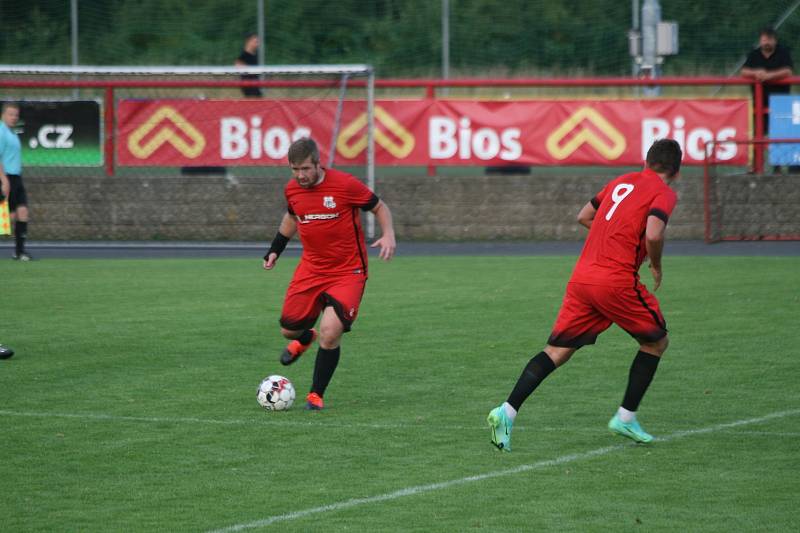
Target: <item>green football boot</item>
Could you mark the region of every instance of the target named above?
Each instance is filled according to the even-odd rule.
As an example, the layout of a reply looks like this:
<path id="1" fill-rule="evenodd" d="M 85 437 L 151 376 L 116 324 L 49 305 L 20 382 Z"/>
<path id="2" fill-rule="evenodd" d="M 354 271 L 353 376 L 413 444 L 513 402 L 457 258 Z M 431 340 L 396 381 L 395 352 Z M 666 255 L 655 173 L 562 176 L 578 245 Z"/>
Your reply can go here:
<path id="1" fill-rule="evenodd" d="M 628 423 L 624 423 L 616 413 L 608 423 L 608 427 L 611 432 L 631 439 L 638 443 L 649 443 L 653 441 L 654 437 L 643 430 L 636 419 L 634 419 Z"/>
<path id="2" fill-rule="evenodd" d="M 489 413 L 487 420 L 490 426 L 492 434 L 491 441 L 499 450 L 511 452 L 511 445 L 510 441 L 513 422 L 506 414 L 504 407 L 501 405 Z"/>

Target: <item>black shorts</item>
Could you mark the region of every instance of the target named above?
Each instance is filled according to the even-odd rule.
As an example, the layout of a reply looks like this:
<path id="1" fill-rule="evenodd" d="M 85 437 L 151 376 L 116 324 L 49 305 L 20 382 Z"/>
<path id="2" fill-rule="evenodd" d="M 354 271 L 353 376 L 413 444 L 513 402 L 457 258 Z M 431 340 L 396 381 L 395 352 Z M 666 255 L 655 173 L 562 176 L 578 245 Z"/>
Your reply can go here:
<path id="1" fill-rule="evenodd" d="M 10 189 L 8 201 L 9 212 L 15 212 L 19 205 L 28 206 L 27 193 L 20 175 L 7 174 L 10 184 Z"/>

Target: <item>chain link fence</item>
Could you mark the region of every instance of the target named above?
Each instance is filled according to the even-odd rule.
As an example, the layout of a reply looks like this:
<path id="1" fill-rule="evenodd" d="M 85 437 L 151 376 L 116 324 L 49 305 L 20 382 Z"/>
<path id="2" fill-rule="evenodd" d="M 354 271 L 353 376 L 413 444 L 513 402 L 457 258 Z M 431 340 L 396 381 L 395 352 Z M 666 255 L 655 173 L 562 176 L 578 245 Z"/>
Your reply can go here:
<path id="1" fill-rule="evenodd" d="M 627 34 L 632 25 L 632 7 L 643 1 L 584 0 L 562 3 L 539 0 L 358 0 L 284 2 L 280 0 L 119 0 L 100 2 L 83 0 L 39 0 L 34 2 L 10 1 L 1 2 L 0 64 L 69 64 L 94 65 L 232 65 L 241 50 L 245 33 L 256 31 L 261 21 L 264 28 L 263 54 L 267 65 L 366 63 L 375 66 L 378 77 L 441 77 L 444 48 L 449 50 L 450 75 L 457 77 L 565 75 L 572 76 L 620 76 L 632 73 Z M 757 42 L 759 27 L 780 24 L 779 39 L 792 50 L 800 50 L 800 21 L 796 0 L 754 0 L 726 3 L 685 0 L 660 0 L 662 20 L 679 23 L 679 55 L 666 59 L 663 75 L 731 74 Z M 448 32 L 443 27 L 443 7 L 448 6 Z M 77 8 L 74 25 L 71 16 L 71 3 Z M 263 6 L 263 20 L 258 21 L 259 1 Z M 76 36 L 73 56 L 72 32 Z"/>

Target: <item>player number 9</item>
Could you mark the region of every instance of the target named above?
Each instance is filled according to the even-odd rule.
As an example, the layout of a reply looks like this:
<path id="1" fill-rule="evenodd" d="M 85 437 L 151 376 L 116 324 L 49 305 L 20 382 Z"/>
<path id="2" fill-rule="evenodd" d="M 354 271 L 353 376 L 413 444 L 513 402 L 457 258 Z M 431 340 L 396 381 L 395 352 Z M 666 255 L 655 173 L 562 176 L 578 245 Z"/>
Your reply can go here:
<path id="1" fill-rule="evenodd" d="M 617 207 L 634 189 L 634 184 L 620 183 L 614 189 L 611 196 L 613 204 L 605 216 L 606 221 L 610 220 Z"/>

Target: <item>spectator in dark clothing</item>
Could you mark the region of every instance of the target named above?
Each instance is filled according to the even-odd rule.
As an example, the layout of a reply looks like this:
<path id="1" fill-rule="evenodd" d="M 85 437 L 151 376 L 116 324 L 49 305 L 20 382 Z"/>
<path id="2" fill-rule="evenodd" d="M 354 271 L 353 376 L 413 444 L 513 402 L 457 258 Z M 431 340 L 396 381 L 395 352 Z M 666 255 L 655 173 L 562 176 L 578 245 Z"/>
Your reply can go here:
<path id="1" fill-rule="evenodd" d="M 258 35 L 254 33 L 249 33 L 245 38 L 243 50 L 234 63 L 238 67 L 245 67 L 258 66 L 258 62 L 257 53 L 260 42 Z M 242 87 L 243 94 L 247 97 L 258 97 L 262 96 L 262 90 L 258 87 Z M 250 81 L 259 79 L 258 75 L 246 74 L 241 76 L 241 79 Z"/>
<path id="2" fill-rule="evenodd" d="M 789 49 L 778 43 L 775 31 L 771 28 L 765 28 L 760 31 L 759 47 L 750 52 L 741 71 L 741 75 L 763 82 L 763 97 L 762 101 L 765 111 L 768 107 L 770 94 L 788 94 L 790 90 L 790 85 L 777 85 L 769 82 L 778 80 L 793 75 L 793 63 Z M 764 116 L 764 133 L 768 133 L 768 120 Z"/>

